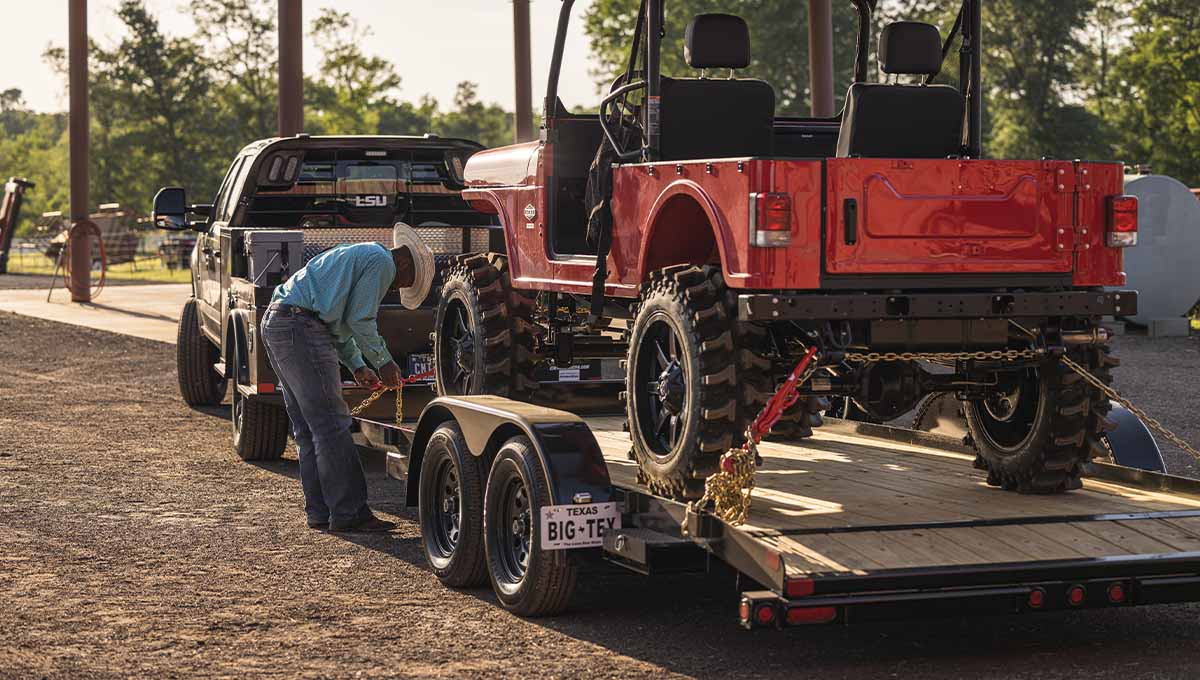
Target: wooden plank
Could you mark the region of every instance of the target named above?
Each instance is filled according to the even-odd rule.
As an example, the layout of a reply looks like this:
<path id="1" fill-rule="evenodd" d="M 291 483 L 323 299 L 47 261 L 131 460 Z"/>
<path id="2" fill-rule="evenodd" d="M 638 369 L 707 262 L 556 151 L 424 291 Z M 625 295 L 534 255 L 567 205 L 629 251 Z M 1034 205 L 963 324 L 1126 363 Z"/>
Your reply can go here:
<path id="1" fill-rule="evenodd" d="M 1137 532 L 1157 541 L 1164 543 L 1181 552 L 1193 552 L 1200 551 L 1200 537 L 1193 533 L 1178 526 L 1174 522 L 1160 519 L 1152 520 L 1130 520 L 1117 522 L 1123 527 Z"/>
<path id="2" fill-rule="evenodd" d="M 972 565 L 986 563 L 994 560 L 979 555 L 977 551 L 956 541 L 945 529 L 922 529 L 920 530 L 908 530 L 880 532 L 883 537 L 903 544 L 907 549 L 925 556 L 929 565 Z"/>
<path id="3" fill-rule="evenodd" d="M 1038 534 L 1049 540 L 1065 545 L 1086 557 L 1104 557 L 1130 554 L 1130 551 L 1081 529 L 1073 523 L 1056 523 L 1054 524 L 1037 524 L 1025 525 L 1029 532 Z"/>
<path id="4" fill-rule="evenodd" d="M 1092 522 L 1081 522 L 1074 525 L 1087 533 L 1124 548 L 1132 554 L 1155 554 L 1175 552 L 1175 548 L 1169 544 L 1116 521 L 1096 521 Z M 1136 520 L 1130 523 L 1136 526 L 1142 524 L 1146 520 Z"/>
<path id="5" fill-rule="evenodd" d="M 1037 561 L 1044 560 L 1071 559 L 1086 556 L 1073 548 L 1056 540 L 1049 539 L 1038 533 L 1029 531 L 1029 525 L 1022 525 L 1010 526 L 989 526 L 976 528 L 991 539 L 1029 555 L 1030 559 Z"/>
<path id="6" fill-rule="evenodd" d="M 817 573 L 830 571 L 861 574 L 882 568 L 883 565 L 863 554 L 831 538 L 827 533 L 801 536 L 784 536 L 772 538 L 770 542 L 784 555 L 785 564 L 789 573 Z"/>
<path id="7" fill-rule="evenodd" d="M 984 563 L 1001 563 L 1031 561 L 1037 561 L 1045 558 L 1031 552 L 1020 546 L 1011 545 L 988 533 L 986 528 L 971 527 L 947 528 L 937 530 L 941 535 L 971 551 Z"/>
<path id="8" fill-rule="evenodd" d="M 849 548 L 865 555 L 874 561 L 891 569 L 930 566 L 946 563 L 942 561 L 930 562 L 929 556 L 911 548 L 907 545 L 887 535 L 893 532 L 880 532 L 868 531 L 848 533 L 829 534 L 830 538 Z"/>

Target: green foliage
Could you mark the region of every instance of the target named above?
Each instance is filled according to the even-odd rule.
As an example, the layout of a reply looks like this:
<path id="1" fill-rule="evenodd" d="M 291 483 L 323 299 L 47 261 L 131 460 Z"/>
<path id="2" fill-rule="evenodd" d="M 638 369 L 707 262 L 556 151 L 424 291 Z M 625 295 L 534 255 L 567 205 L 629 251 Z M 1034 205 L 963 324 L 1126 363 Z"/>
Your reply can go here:
<path id="1" fill-rule="evenodd" d="M 212 196 L 233 157 L 246 144 L 276 133 L 277 70 L 275 0 L 191 0 L 186 4 L 196 28 L 193 37 L 166 35 L 142 0 L 122 0 L 115 13 L 124 26 L 123 37 L 113 45 L 90 45 L 91 193 L 94 203 L 115 202 L 146 212 L 157 187 L 170 184 L 186 186 L 194 197 Z M 392 62 L 364 53 L 360 46 L 367 31 L 346 13 L 326 9 L 311 23 L 310 34 L 318 48 L 318 76 L 306 79 L 306 130 L 312 134 L 436 134 L 469 138 L 493 146 L 512 142 L 513 117 L 500 106 L 479 101 L 474 83 L 460 82 L 452 110 L 442 111 L 437 101 L 427 95 L 415 103 L 400 100 L 401 78 Z M 66 209 L 69 203 L 67 118 L 65 114 L 40 114 L 27 110 L 19 90 L 2 90 L 0 100 L 0 174 L 27 177 L 38 185 L 26 195 L 25 216 Z M 46 51 L 45 60 L 66 84 L 66 53 L 60 46 Z M 21 226 L 26 232 L 33 220 L 25 219 Z"/>

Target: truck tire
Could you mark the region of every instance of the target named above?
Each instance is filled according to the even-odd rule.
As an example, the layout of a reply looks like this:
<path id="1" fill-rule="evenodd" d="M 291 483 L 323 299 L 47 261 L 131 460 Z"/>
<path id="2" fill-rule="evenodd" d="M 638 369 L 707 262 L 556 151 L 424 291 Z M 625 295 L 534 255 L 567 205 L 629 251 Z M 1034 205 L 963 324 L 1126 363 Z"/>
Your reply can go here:
<path id="1" fill-rule="evenodd" d="M 468 449 L 459 426 L 449 421 L 433 432 L 425 449 L 421 465 L 418 507 L 423 546 L 433 572 L 445 585 L 457 588 L 477 587 L 487 582 L 483 532 L 483 473 L 479 460 Z"/>
<path id="2" fill-rule="evenodd" d="M 224 397 L 228 381 L 216 371 L 215 365 L 220 359 L 219 348 L 209 341 L 201 332 L 198 305 L 198 301 L 192 297 L 183 307 L 177 331 L 177 372 L 181 396 L 189 406 L 194 407 L 219 405 Z"/>
<path id="3" fill-rule="evenodd" d="M 533 324 L 531 320 L 534 304 L 532 299 L 510 287 L 506 257 L 496 254 L 474 254 L 461 257 L 446 275 L 436 312 L 434 342 L 436 386 L 439 395 L 471 395 L 486 394 L 526 399 L 536 388 Z"/>
<path id="4" fill-rule="evenodd" d="M 1095 456 L 1106 453 L 1101 436 L 1114 425 L 1105 418 L 1111 406 L 1108 399 L 1060 361 L 1050 361 L 1038 368 L 1015 374 L 1005 394 L 963 403 L 969 432 L 978 456 L 975 466 L 988 471 L 988 484 L 1023 493 L 1052 494 L 1080 488 L 1082 468 Z M 1111 369 L 1120 363 L 1105 347 L 1073 349 L 1069 356 L 1106 384 L 1111 383 Z"/>
<path id="5" fill-rule="evenodd" d="M 271 403 L 256 395 L 244 396 L 238 389 L 238 377 L 241 373 L 243 359 L 234 342 L 233 360 L 231 364 L 235 381 L 233 392 L 231 415 L 234 450 L 241 459 L 247 461 L 268 461 L 280 459 L 287 445 L 290 423 L 285 407 L 277 403 Z"/>
<path id="6" fill-rule="evenodd" d="M 626 366 L 626 410 L 635 461 L 639 464 L 640 476 L 652 492 L 679 499 L 699 498 L 703 493 L 705 479 L 717 471 L 721 454 L 744 439 L 739 427 L 736 387 L 738 372 L 734 360 L 733 322 L 719 268 L 681 265 L 651 273 L 651 282 L 644 287 L 629 333 L 629 345 Z"/>
<path id="7" fill-rule="evenodd" d="M 545 473 L 531 442 L 523 435 L 507 440 L 498 451 L 489 473 L 484 500 L 483 524 L 489 576 L 495 593 L 502 606 L 516 614 L 527 617 L 549 616 L 559 613 L 567 606 L 576 582 L 576 567 L 571 564 L 567 551 L 542 549 L 538 519 L 541 508 L 551 504 Z"/>

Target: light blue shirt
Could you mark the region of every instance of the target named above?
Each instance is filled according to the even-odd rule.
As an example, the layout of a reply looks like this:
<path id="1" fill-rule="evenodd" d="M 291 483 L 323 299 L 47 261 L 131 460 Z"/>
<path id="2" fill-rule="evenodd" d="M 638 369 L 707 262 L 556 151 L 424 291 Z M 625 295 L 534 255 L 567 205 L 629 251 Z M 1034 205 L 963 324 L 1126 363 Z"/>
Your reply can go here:
<path id="1" fill-rule="evenodd" d="M 314 312 L 331 330 L 340 361 L 353 371 L 365 366 L 364 356 L 376 369 L 394 361 L 377 327 L 378 308 L 397 274 L 390 251 L 376 242 L 341 246 L 328 250 L 309 261 L 307 265 L 277 288 L 272 298 L 272 303 L 282 303 Z"/>

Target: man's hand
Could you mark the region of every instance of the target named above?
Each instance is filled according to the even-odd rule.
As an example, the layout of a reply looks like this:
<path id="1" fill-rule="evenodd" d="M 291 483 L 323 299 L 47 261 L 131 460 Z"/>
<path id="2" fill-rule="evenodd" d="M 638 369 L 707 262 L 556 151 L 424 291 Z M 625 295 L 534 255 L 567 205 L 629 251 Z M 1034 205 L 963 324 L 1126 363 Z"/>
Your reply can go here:
<path id="1" fill-rule="evenodd" d="M 384 386 L 390 389 L 399 389 L 402 383 L 403 377 L 399 368 L 395 362 L 390 362 L 380 368 L 380 375 Z"/>
<path id="2" fill-rule="evenodd" d="M 356 370 L 353 373 L 355 379 L 359 386 L 370 389 L 377 389 L 382 386 L 380 378 L 371 368 L 364 366 Z"/>

